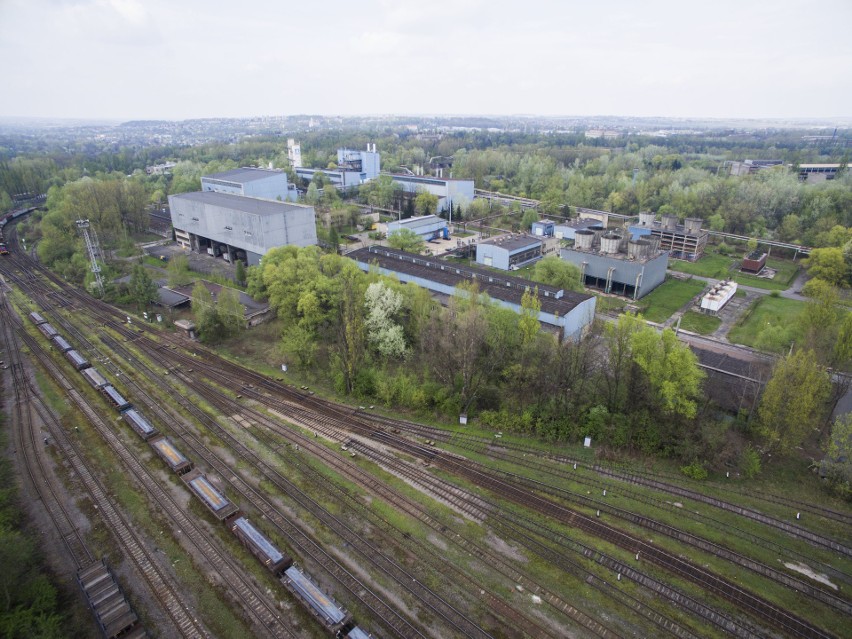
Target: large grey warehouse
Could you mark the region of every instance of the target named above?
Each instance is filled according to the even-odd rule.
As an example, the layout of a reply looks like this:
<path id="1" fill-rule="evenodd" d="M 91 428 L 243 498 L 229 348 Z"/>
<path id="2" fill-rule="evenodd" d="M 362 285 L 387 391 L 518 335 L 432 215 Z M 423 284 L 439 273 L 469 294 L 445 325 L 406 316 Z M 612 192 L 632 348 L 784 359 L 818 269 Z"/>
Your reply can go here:
<path id="1" fill-rule="evenodd" d="M 261 257 L 270 249 L 284 245 L 307 246 L 317 244 L 314 208 L 310 206 L 241 196 L 211 191 L 202 191 L 168 196 L 177 243 L 194 251 L 206 252 L 217 257 L 221 256 L 231 262 L 239 258 L 250 266 L 259 264 Z"/>

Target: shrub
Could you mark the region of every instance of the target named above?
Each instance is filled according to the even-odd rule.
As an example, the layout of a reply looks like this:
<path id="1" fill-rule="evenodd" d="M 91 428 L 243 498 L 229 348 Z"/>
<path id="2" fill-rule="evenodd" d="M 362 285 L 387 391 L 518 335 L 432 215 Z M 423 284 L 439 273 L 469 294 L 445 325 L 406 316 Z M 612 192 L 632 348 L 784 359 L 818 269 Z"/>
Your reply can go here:
<path id="1" fill-rule="evenodd" d="M 740 471 L 746 478 L 751 479 L 758 475 L 761 471 L 761 461 L 759 453 L 755 449 L 748 445 L 742 452 L 739 463 Z"/>
<path id="2" fill-rule="evenodd" d="M 690 464 L 681 468 L 680 471 L 686 476 L 692 479 L 699 480 L 703 480 L 708 477 L 708 473 L 703 464 L 697 461 L 694 461 Z"/>

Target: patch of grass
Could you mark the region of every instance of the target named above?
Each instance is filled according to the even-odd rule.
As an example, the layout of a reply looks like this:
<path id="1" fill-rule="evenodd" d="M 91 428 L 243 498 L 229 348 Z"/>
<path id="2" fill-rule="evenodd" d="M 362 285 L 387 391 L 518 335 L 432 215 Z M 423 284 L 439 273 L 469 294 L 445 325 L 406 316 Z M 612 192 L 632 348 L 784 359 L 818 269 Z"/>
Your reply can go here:
<path id="1" fill-rule="evenodd" d="M 705 288 L 705 283 L 697 280 L 689 280 L 669 279 L 637 303 L 639 304 L 645 319 L 655 322 L 663 322 L 671 316 Z"/>
<path id="2" fill-rule="evenodd" d="M 715 253 L 713 254 L 706 254 L 695 262 L 690 262 L 679 260 L 670 260 L 668 269 L 676 271 L 694 275 L 719 279 L 724 279 L 728 278 L 730 268 L 734 262 L 732 258 Z"/>
<path id="3" fill-rule="evenodd" d="M 689 311 L 683 315 L 680 325 L 682 329 L 698 333 L 702 335 L 707 335 L 713 333 L 721 324 L 721 320 L 717 317 L 693 311 Z"/>
<path id="4" fill-rule="evenodd" d="M 768 290 L 786 290 L 794 280 L 799 271 L 800 267 L 799 263 L 785 260 L 767 259 L 767 267 L 777 270 L 776 277 L 770 280 L 757 277 L 753 275 L 743 274 L 738 271 L 731 277 L 740 284 Z"/>
<path id="5" fill-rule="evenodd" d="M 778 297 L 763 296 L 754 303 L 736 326 L 729 331 L 728 338 L 731 342 L 774 350 L 782 350 L 789 346 L 790 328 L 794 326 L 805 307 L 805 302 Z M 778 344 L 773 344 L 766 336 L 760 341 L 761 334 L 770 330 L 779 333 L 777 340 Z"/>

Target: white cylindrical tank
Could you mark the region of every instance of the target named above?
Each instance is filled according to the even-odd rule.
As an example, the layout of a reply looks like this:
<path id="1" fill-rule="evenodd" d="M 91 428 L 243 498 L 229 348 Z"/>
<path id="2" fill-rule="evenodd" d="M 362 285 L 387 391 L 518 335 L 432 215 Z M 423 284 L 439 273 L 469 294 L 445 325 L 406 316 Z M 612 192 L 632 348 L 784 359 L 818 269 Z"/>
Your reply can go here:
<path id="1" fill-rule="evenodd" d="M 619 235 L 614 233 L 606 233 L 601 238 L 601 253 L 610 254 L 618 254 L 618 247 L 621 239 Z"/>
<path id="2" fill-rule="evenodd" d="M 652 226 L 655 220 L 656 216 L 653 212 L 639 212 L 639 224 L 642 226 Z"/>
<path id="3" fill-rule="evenodd" d="M 689 233 L 696 233 L 700 231 L 702 226 L 703 220 L 699 218 L 686 218 L 684 221 L 685 230 Z"/>
<path id="4" fill-rule="evenodd" d="M 677 215 L 668 214 L 663 216 L 662 217 L 662 226 L 666 229 L 670 230 L 674 230 L 677 225 L 678 219 Z"/>
<path id="5" fill-rule="evenodd" d="M 595 233 L 589 230 L 578 230 L 575 232 L 574 243 L 574 248 L 581 250 L 591 250 L 592 248 L 595 237 Z"/>
<path id="6" fill-rule="evenodd" d="M 635 259 L 641 259 L 647 256 L 650 246 L 650 242 L 640 239 L 638 240 L 633 240 L 628 243 L 628 257 Z"/>

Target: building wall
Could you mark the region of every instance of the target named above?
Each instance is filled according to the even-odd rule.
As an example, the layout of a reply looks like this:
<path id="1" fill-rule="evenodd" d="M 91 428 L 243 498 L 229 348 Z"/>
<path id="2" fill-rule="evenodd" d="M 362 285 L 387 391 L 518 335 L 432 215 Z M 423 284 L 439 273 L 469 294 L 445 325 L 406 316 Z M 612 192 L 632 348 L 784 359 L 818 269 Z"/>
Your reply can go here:
<path id="1" fill-rule="evenodd" d="M 573 250 L 567 247 L 561 251 L 561 257 L 579 267 L 583 275 L 603 280 L 608 278 L 610 268 L 614 267 L 612 274 L 612 282 L 622 285 L 636 287 L 637 277 L 641 276 L 638 289 L 634 298 L 641 298 L 662 283 L 665 279 L 668 262 L 668 256 L 665 252 L 644 262 Z"/>
<path id="2" fill-rule="evenodd" d="M 447 226 L 447 222 L 435 216 L 433 220 L 425 220 L 416 225 L 411 223 L 412 219 L 406 220 L 388 222 L 387 227 L 387 234 L 389 235 L 403 228 L 407 228 L 413 231 L 425 239 L 433 237 L 435 233 L 440 231 Z"/>
<path id="3" fill-rule="evenodd" d="M 427 177 L 392 175 L 394 182 L 400 184 L 405 192 L 416 193 L 423 190 L 439 197 L 439 202 L 435 212 L 436 214 L 452 205 L 454 207 L 460 205 L 467 206 L 474 200 L 474 182 L 470 180 L 445 180 L 437 178 Z"/>
<path id="4" fill-rule="evenodd" d="M 270 173 L 266 178 L 242 182 L 210 178 L 205 176 L 201 177 L 202 191 L 212 191 L 265 199 L 276 200 L 280 197 L 281 201 L 296 201 L 298 196 L 295 186 L 288 183 L 286 173 Z"/>
<path id="5" fill-rule="evenodd" d="M 482 265 L 509 271 L 509 251 L 501 246 L 481 243 L 476 245 L 476 262 Z"/>
<path id="6" fill-rule="evenodd" d="M 593 296 L 580 303 L 563 317 L 540 311 L 538 318 L 540 322 L 560 327 L 563 332 L 563 339 L 575 341 L 580 339 L 590 327 L 594 319 L 597 299 Z M 433 292 L 449 296 L 456 294 L 457 288 L 417 276 L 378 267 L 380 273 L 398 278 L 400 282 L 415 284 Z M 520 305 L 497 299 L 493 300 L 500 305 L 519 313 L 523 310 Z M 359 267 L 366 272 L 370 271 L 371 265 L 360 261 L 356 261 Z"/>
<path id="7" fill-rule="evenodd" d="M 246 251 L 251 266 L 251 253 L 258 258 L 272 248 L 285 245 L 307 246 L 317 244 L 314 207 L 290 204 L 282 205 L 282 213 L 275 215 L 250 213 L 223 206 L 183 198 L 178 195 L 170 195 L 169 200 L 173 225 L 176 230 L 210 239 L 215 242 Z"/>

